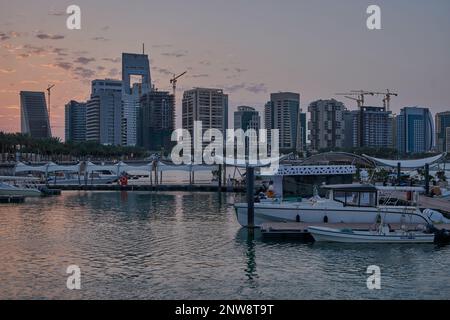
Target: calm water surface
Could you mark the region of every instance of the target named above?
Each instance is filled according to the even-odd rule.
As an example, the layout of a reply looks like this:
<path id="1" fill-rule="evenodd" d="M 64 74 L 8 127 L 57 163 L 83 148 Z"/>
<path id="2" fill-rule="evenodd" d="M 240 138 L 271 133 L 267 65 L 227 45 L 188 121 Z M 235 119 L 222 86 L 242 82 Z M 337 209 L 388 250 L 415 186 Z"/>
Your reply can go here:
<path id="1" fill-rule="evenodd" d="M 28 200 L 22 205 L 0 205 L 0 299 L 274 299 L 407 299 L 411 298 L 450 299 L 450 247 L 437 247 L 433 245 L 354 245 L 306 244 L 297 242 L 263 241 L 258 232 L 252 240 L 236 221 L 231 203 L 240 199 L 240 195 L 208 193 L 172 193 L 64 192 L 61 197 Z M 69 291 L 66 287 L 66 268 L 70 265 L 79 265 L 82 272 L 82 291 Z M 369 291 L 366 286 L 366 270 L 369 265 L 379 265 L 382 270 L 382 290 Z"/>

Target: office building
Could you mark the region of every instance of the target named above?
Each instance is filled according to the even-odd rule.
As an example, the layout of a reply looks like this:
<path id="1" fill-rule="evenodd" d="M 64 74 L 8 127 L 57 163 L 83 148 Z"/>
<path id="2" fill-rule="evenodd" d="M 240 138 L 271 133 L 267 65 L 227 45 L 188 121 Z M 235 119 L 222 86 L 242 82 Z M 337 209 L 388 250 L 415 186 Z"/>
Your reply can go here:
<path id="1" fill-rule="evenodd" d="M 224 94 L 223 90 L 219 89 L 203 88 L 196 88 L 184 92 L 182 104 L 182 128 L 188 130 L 194 139 L 194 122 L 199 121 L 202 123 L 203 133 L 209 129 L 219 129 L 226 138 L 226 131 L 228 128 L 228 95 Z"/>
<path id="2" fill-rule="evenodd" d="M 170 151 L 175 143 L 171 141 L 172 132 L 175 128 L 175 105 L 174 96 L 168 92 L 154 90 L 143 95 L 140 101 L 140 110 L 138 130 L 138 145 L 143 147 L 148 150 L 158 152 L 162 150 L 166 151 Z"/>
<path id="3" fill-rule="evenodd" d="M 135 146 L 138 141 L 138 120 L 141 96 L 151 91 L 151 81 L 149 57 L 145 54 L 140 54 L 122 53 L 122 99 L 123 103 L 122 108 L 122 144 L 126 146 Z"/>
<path id="4" fill-rule="evenodd" d="M 102 144 L 109 145 L 120 145 L 122 141 L 121 118 L 122 120 L 122 85 L 121 81 L 108 79 L 103 80 L 94 80 L 92 84 L 92 91 L 91 98 L 86 105 L 86 140 L 91 141 L 96 141 Z"/>
<path id="5" fill-rule="evenodd" d="M 331 100 L 320 100 L 312 102 L 307 109 L 310 113 L 310 120 L 309 125 L 311 146 L 312 150 L 317 151 L 324 149 L 332 149 L 344 147 L 344 142 L 345 124 L 344 117 L 345 107 L 343 103 L 333 99 Z"/>
<path id="6" fill-rule="evenodd" d="M 289 151 L 296 151 L 298 152 L 304 150 L 306 143 L 306 115 L 302 115 L 300 107 L 300 94 L 289 92 L 280 92 L 271 94 L 271 100 L 266 104 L 264 116 L 265 128 L 269 130 L 268 133 L 269 144 L 271 141 L 271 136 L 270 129 L 279 129 L 279 146 L 280 150 Z M 302 118 L 303 122 L 304 127 L 302 127 Z"/>
<path id="7" fill-rule="evenodd" d="M 434 147 L 435 139 L 433 118 L 429 109 L 422 107 L 406 107 L 401 110 L 401 114 L 397 116 L 397 148 L 401 154 L 430 152 L 429 151 Z"/>
<path id="8" fill-rule="evenodd" d="M 349 148 L 392 148 L 392 113 L 384 108 L 382 107 L 364 106 L 359 110 L 344 112 L 344 128 L 345 132 L 344 137 L 344 147 Z"/>
<path id="9" fill-rule="evenodd" d="M 445 112 L 437 113 L 435 117 L 436 131 L 436 146 L 439 152 L 450 152 L 450 111 Z"/>
<path id="10" fill-rule="evenodd" d="M 258 111 L 251 107 L 245 106 L 239 106 L 234 114 L 234 130 L 241 129 L 244 131 L 246 131 L 250 129 L 254 129 L 258 132 L 261 127 L 261 119 Z"/>
<path id="11" fill-rule="evenodd" d="M 82 142 L 86 140 L 86 103 L 82 103 L 71 100 L 65 107 L 65 141 L 78 142 Z"/>
<path id="12" fill-rule="evenodd" d="M 45 96 L 45 92 L 39 92 L 21 91 L 20 94 L 21 126 L 21 133 L 29 135 L 34 138 L 48 138 L 52 136 Z"/>

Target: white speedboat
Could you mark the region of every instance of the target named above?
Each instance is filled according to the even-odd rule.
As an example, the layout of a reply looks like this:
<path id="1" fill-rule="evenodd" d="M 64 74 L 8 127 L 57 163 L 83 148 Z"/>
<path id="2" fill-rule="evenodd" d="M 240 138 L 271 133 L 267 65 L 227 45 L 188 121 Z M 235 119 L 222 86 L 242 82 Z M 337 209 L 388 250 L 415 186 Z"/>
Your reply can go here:
<path id="1" fill-rule="evenodd" d="M 17 196 L 34 197 L 38 197 L 42 196 L 42 195 L 41 191 L 36 188 L 28 187 L 19 187 L 3 182 L 0 181 L 0 195 L 5 196 Z"/>
<path id="2" fill-rule="evenodd" d="M 435 235 L 423 232 L 409 231 L 397 230 L 399 231 L 391 231 L 387 225 L 384 225 L 374 231 L 355 231 L 351 229 L 336 229 L 324 227 L 316 227 L 312 226 L 307 228 L 309 232 L 313 237 L 316 242 L 329 242 L 352 243 L 434 243 Z"/>
<path id="3" fill-rule="evenodd" d="M 380 221 L 381 215 L 385 223 L 396 224 L 412 223 L 423 224 L 432 224 L 436 218 L 442 223 L 450 223 L 450 220 L 446 218 L 439 212 L 423 210 L 415 206 L 396 205 L 388 194 L 397 191 L 414 193 L 423 192 L 423 188 L 411 187 L 387 187 L 359 184 L 349 184 L 345 185 L 331 185 L 322 187 L 329 191 L 327 198 L 314 197 L 308 200 L 290 202 L 277 199 L 255 203 L 254 216 L 255 226 L 260 227 L 262 223 L 273 222 L 333 223 L 357 223 L 372 224 Z M 235 207 L 238 222 L 244 227 L 248 226 L 247 203 L 237 203 Z"/>

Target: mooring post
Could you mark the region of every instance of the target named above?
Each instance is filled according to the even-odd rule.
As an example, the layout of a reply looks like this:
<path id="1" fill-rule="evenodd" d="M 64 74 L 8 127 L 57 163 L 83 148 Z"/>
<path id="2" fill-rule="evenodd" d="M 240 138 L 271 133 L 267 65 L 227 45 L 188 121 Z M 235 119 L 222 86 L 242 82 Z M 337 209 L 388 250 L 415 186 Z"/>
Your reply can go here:
<path id="1" fill-rule="evenodd" d="M 401 172 L 401 164 L 399 161 L 397 164 L 397 185 L 400 186 Z"/>
<path id="2" fill-rule="evenodd" d="M 430 190 L 429 181 L 429 164 L 426 164 L 425 167 L 425 194 L 428 195 L 429 195 L 430 191 L 429 188 Z"/>
<path id="3" fill-rule="evenodd" d="M 218 176 L 218 191 L 221 192 L 222 190 L 222 165 L 219 165 L 218 171 L 219 169 Z"/>
<path id="4" fill-rule="evenodd" d="M 247 180 L 247 191 L 248 219 L 248 228 L 252 230 L 255 226 L 254 221 L 254 182 L 255 168 L 250 166 L 247 166 L 246 172 Z"/>

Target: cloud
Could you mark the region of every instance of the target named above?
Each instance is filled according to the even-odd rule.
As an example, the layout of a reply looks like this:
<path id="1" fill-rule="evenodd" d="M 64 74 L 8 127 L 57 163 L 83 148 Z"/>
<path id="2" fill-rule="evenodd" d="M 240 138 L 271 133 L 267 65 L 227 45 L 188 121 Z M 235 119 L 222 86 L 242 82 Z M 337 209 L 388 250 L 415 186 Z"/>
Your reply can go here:
<path id="1" fill-rule="evenodd" d="M 60 40 L 65 38 L 65 36 L 61 35 L 55 35 L 43 33 L 39 33 L 35 36 L 38 38 L 42 40 Z"/>
<path id="2" fill-rule="evenodd" d="M 235 68 L 234 71 L 237 71 L 235 72 L 240 73 L 248 71 L 247 69 L 239 68 Z"/>
<path id="3" fill-rule="evenodd" d="M 99 37 L 94 37 L 90 39 L 94 41 L 99 41 L 104 42 L 109 41 L 111 40 L 104 37 L 98 36 Z"/>
<path id="4" fill-rule="evenodd" d="M 65 16 L 67 15 L 66 11 L 62 10 L 55 9 L 51 9 L 48 14 L 52 16 Z"/>
<path id="5" fill-rule="evenodd" d="M 102 71 L 104 71 L 106 68 L 102 66 L 97 66 L 97 68 L 96 66 L 97 70 Z"/>
<path id="6" fill-rule="evenodd" d="M 10 31 L 8 32 L 0 32 L 0 41 L 4 41 L 8 40 L 12 38 L 16 38 L 27 35 L 27 33 L 18 32 L 14 31 Z"/>
<path id="7" fill-rule="evenodd" d="M 0 73 L 7 74 L 11 74 L 16 72 L 16 70 L 14 69 L 4 69 L 0 68 Z"/>
<path id="8" fill-rule="evenodd" d="M 65 70 L 69 70 L 74 66 L 70 63 L 68 62 L 59 62 L 55 64 L 56 66 Z"/>
<path id="9" fill-rule="evenodd" d="M 75 75 L 88 80 L 93 79 L 96 74 L 94 71 L 83 67 L 76 67 L 73 71 Z"/>
<path id="10" fill-rule="evenodd" d="M 30 55 L 35 55 L 44 56 L 49 52 L 48 48 L 44 47 L 28 45 L 24 45 L 23 49 L 27 52 L 24 52 Z"/>
<path id="11" fill-rule="evenodd" d="M 224 90 L 231 93 L 241 90 L 245 89 L 245 85 L 243 82 L 242 84 L 238 84 L 229 86 L 224 86 Z"/>
<path id="12" fill-rule="evenodd" d="M 248 84 L 244 83 L 240 83 L 242 84 L 238 84 L 229 86 L 224 86 L 224 90 L 229 92 L 232 93 L 243 90 L 256 94 L 269 92 L 267 87 L 266 84 L 262 83 L 252 83 Z"/>
<path id="13" fill-rule="evenodd" d="M 110 29 L 110 26 L 105 26 L 101 28 L 102 31 L 106 31 Z"/>
<path id="14" fill-rule="evenodd" d="M 188 53 L 188 51 L 184 50 L 183 51 L 167 52 L 162 53 L 160 54 L 164 56 L 178 58 L 186 56 Z"/>
<path id="15" fill-rule="evenodd" d="M 108 62 L 116 63 L 120 63 L 121 62 L 121 58 L 104 58 L 101 60 Z"/>
<path id="16" fill-rule="evenodd" d="M 211 62 L 207 60 L 203 60 L 199 62 L 200 65 L 209 66 L 211 65 Z"/>
<path id="17" fill-rule="evenodd" d="M 172 76 L 173 74 L 174 73 L 169 70 L 165 68 L 159 68 L 155 67 L 157 68 L 153 68 L 156 72 L 164 75 L 168 75 Z"/>
<path id="18" fill-rule="evenodd" d="M 172 44 L 156 44 L 152 45 L 152 48 L 171 48 L 172 46 Z"/>
<path id="19" fill-rule="evenodd" d="M 260 84 L 252 84 L 247 86 L 246 89 L 248 91 L 255 94 L 262 93 L 267 93 L 268 91 L 268 90 L 267 86 L 263 83 L 258 83 Z"/>
<path id="20" fill-rule="evenodd" d="M 83 64 L 87 64 L 91 62 L 93 62 L 97 59 L 93 58 L 90 58 L 86 57 L 81 56 L 83 57 L 79 57 L 73 61 L 76 63 Z"/>
<path id="21" fill-rule="evenodd" d="M 21 83 L 19 84 L 36 84 L 40 83 L 38 81 L 30 80 L 23 80 L 19 82 Z"/>
<path id="22" fill-rule="evenodd" d="M 57 54 L 59 56 L 65 56 L 69 55 L 67 53 L 67 49 L 63 48 L 53 48 L 53 53 Z"/>
<path id="23" fill-rule="evenodd" d="M 110 77 L 114 77 L 118 75 L 119 73 L 119 72 L 117 68 L 113 68 L 109 71 L 108 76 Z"/>
<path id="24" fill-rule="evenodd" d="M 195 74 L 190 76 L 192 78 L 204 78 L 209 77 L 209 74 Z"/>

